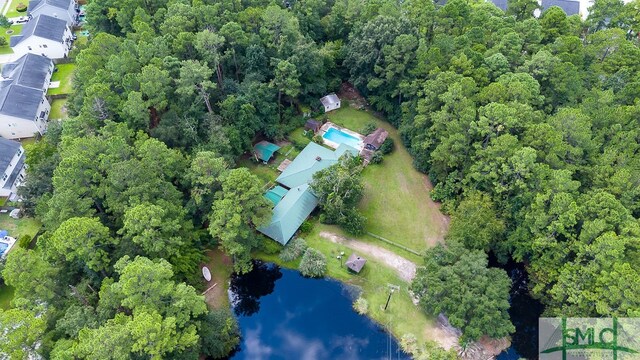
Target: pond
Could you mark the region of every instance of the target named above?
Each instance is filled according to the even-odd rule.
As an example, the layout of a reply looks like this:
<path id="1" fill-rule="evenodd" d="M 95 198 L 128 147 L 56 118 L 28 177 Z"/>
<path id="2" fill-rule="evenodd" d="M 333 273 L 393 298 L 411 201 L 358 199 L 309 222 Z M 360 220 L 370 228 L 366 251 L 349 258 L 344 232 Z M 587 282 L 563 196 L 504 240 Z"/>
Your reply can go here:
<path id="1" fill-rule="evenodd" d="M 333 280 L 304 278 L 296 271 L 284 269 L 269 263 L 255 262 L 253 271 L 245 275 L 232 277 L 230 289 L 230 299 L 238 320 L 242 334 L 242 341 L 239 348 L 230 358 L 235 359 L 383 359 L 409 359 L 409 356 L 401 351 L 396 340 L 381 327 L 366 317 L 357 314 L 352 308 L 352 303 L 357 295 L 357 289 Z"/>
<path id="2" fill-rule="evenodd" d="M 544 306 L 538 301 L 532 298 L 529 294 L 529 280 L 523 264 L 515 262 L 511 260 L 505 264 L 499 264 L 494 256 L 490 253 L 489 260 L 489 266 L 496 267 L 504 269 L 512 280 L 512 286 L 510 290 L 510 302 L 511 306 L 509 310 L 510 318 L 516 330 L 512 337 L 512 345 L 496 358 L 499 360 L 538 359 L 538 320 L 544 310 Z"/>

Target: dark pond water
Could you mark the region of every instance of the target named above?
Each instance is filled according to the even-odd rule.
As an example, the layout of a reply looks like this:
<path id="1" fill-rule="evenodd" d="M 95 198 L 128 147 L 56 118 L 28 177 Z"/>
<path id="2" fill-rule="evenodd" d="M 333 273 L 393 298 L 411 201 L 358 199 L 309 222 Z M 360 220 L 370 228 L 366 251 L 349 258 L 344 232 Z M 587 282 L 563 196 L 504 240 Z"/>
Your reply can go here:
<path id="1" fill-rule="evenodd" d="M 352 303 L 357 294 L 355 290 L 336 281 L 324 279 L 310 279 L 300 276 L 298 272 L 280 268 L 272 264 L 256 262 L 253 271 L 245 275 L 232 278 L 230 290 L 230 296 L 243 336 L 240 348 L 230 358 L 235 359 L 289 359 L 304 360 L 327 359 L 410 359 L 407 355 L 401 351 L 395 339 L 368 318 L 359 315 L 352 310 Z"/>
<path id="2" fill-rule="evenodd" d="M 512 345 L 497 357 L 498 360 L 538 359 L 538 319 L 541 315 L 544 309 L 543 305 L 538 301 L 529 296 L 528 287 L 528 277 L 523 264 L 515 262 L 511 260 L 507 263 L 503 265 L 498 262 L 494 256 L 490 253 L 489 260 L 489 266 L 501 268 L 507 272 L 512 281 L 512 286 L 510 292 L 510 302 L 511 306 L 509 310 L 510 318 L 517 331 L 512 336 Z"/>

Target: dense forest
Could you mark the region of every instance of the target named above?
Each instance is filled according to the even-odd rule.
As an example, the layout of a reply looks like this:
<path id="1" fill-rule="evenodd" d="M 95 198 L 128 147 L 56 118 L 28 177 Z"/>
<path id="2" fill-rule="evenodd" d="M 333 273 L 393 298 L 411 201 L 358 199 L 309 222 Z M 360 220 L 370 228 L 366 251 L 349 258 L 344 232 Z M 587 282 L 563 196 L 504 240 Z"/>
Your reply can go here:
<path id="1" fill-rule="evenodd" d="M 93 37 L 77 56 L 73 93 L 68 104 L 72 118 L 59 125 L 52 124 L 48 134 L 28 150 L 28 180 L 21 190 L 26 212 L 38 217 L 46 227 L 34 250 L 16 249 L 8 258 L 1 276 L 15 289 L 14 309 L 0 313 L 2 352 L 17 360 L 35 352 L 52 359 L 198 358 L 200 354 L 215 358 L 228 354 L 240 341 L 236 323 L 230 311 L 209 311 L 195 289 L 204 249 L 218 245 L 233 258 L 236 272 L 249 271 L 251 252 L 265 244 L 253 229 L 268 219 L 270 206 L 262 196 L 262 183 L 246 169 L 234 165 L 256 138 L 279 140 L 304 123 L 299 109 L 319 110 L 318 98 L 348 80 L 399 130 L 418 167 L 436 184 L 432 196 L 452 218 L 447 247 L 431 249 L 413 285 L 428 313 L 444 312 L 464 329 L 465 338 L 507 335 L 514 330 L 505 314 L 508 294 L 506 277 L 486 267 L 486 252 L 525 263 L 532 282 L 531 294 L 543 302 L 548 316 L 640 316 L 640 225 L 640 1 L 596 0 L 586 21 L 552 6 L 535 19 L 536 0 L 510 0 L 507 13 L 484 1 L 452 0 L 441 6 L 430 0 L 291 0 L 284 2 L 260 0 L 92 0 L 87 7 L 87 26 Z M 453 296 L 437 282 L 449 276 L 470 288 L 482 284 L 491 289 L 485 303 L 431 300 Z M 491 312 L 468 311 L 477 306 L 493 307 Z M 468 298 L 479 296 L 476 289 L 468 289 Z"/>

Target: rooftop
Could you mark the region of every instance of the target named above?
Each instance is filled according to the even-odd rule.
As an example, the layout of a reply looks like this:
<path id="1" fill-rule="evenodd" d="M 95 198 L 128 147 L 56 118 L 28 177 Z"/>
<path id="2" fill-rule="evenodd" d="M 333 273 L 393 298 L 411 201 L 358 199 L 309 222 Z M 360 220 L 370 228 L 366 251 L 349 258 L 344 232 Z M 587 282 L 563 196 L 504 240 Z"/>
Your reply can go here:
<path id="1" fill-rule="evenodd" d="M 266 141 L 261 141 L 254 146 L 254 152 L 257 158 L 265 162 L 269 161 L 273 154 L 280 149 L 280 146 Z"/>
<path id="2" fill-rule="evenodd" d="M 359 153 L 357 150 L 345 144 L 341 144 L 335 151 L 324 147 L 311 141 L 301 152 L 286 168 L 275 181 L 289 188 L 293 188 L 310 183 L 315 173 L 337 163 L 338 159 L 345 153 L 348 152 L 355 156 Z"/>
<path id="3" fill-rule="evenodd" d="M 364 140 L 365 146 L 367 145 L 371 145 L 377 149 L 382 145 L 387 138 L 388 137 L 388 133 L 385 129 L 381 128 L 377 128 L 374 132 L 366 136 Z"/>
<path id="4" fill-rule="evenodd" d="M 64 41 L 64 34 L 67 27 L 67 21 L 46 15 L 39 15 L 25 24 L 20 34 L 18 35 L 11 36 L 10 41 L 10 46 L 13 47 L 17 45 L 26 39 L 32 36 L 36 36 L 54 41 Z"/>
<path id="5" fill-rule="evenodd" d="M 72 0 L 30 0 L 28 6 L 28 10 L 29 12 L 37 10 L 40 7 L 44 5 L 48 5 L 59 8 L 67 10 L 71 5 Z"/>
<path id="6" fill-rule="evenodd" d="M 324 106 L 328 106 L 336 104 L 341 101 L 340 100 L 339 97 L 334 93 L 322 97 L 320 100 L 321 102 Z"/>
<path id="7" fill-rule="evenodd" d="M 318 204 L 317 198 L 312 194 L 311 189 L 307 183 L 297 187 L 291 188 L 277 204 L 274 208 L 272 218 L 268 225 L 257 230 L 271 238 L 284 245 L 292 238 L 296 231 Z"/>
<path id="8" fill-rule="evenodd" d="M 18 150 L 20 149 L 21 145 L 20 143 L 16 141 L 10 140 L 0 137 L 0 175 L 4 173 L 13 158 Z"/>
<path id="9" fill-rule="evenodd" d="M 542 0 L 542 9 L 545 10 L 553 6 L 558 6 L 569 16 L 580 13 L 580 1 L 560 0 Z"/>
<path id="10" fill-rule="evenodd" d="M 13 80 L 13 84 L 39 89 L 43 89 L 50 78 L 49 72 L 52 65 L 52 61 L 46 57 L 39 55 L 29 53 L 12 62 L 4 64 L 2 67 L 1 74 L 3 78 Z"/>
<path id="11" fill-rule="evenodd" d="M 20 85 L 10 84 L 6 84 L 8 81 L 4 81 L 0 86 L 0 114 L 30 120 L 35 120 L 40 105 L 43 98 L 44 91 L 41 89 L 36 89 Z"/>
<path id="12" fill-rule="evenodd" d="M 357 273 L 359 273 L 362 269 L 366 263 L 366 260 L 355 253 L 352 253 L 349 257 L 346 262 L 346 266 L 351 270 Z"/>

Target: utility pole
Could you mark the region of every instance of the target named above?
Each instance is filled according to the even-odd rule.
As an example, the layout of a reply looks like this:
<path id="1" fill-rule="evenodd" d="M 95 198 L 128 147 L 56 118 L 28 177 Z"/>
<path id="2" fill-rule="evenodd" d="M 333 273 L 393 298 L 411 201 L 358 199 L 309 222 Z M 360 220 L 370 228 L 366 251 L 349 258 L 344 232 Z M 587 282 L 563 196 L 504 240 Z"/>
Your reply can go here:
<path id="1" fill-rule="evenodd" d="M 389 303 L 390 301 L 391 295 L 392 295 L 394 291 L 393 287 L 390 291 L 386 304 L 385 303 L 384 311 L 386 311 Z"/>

